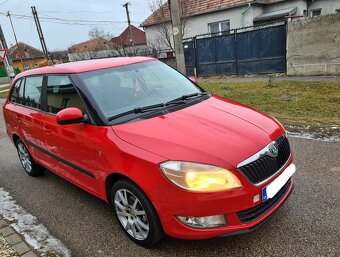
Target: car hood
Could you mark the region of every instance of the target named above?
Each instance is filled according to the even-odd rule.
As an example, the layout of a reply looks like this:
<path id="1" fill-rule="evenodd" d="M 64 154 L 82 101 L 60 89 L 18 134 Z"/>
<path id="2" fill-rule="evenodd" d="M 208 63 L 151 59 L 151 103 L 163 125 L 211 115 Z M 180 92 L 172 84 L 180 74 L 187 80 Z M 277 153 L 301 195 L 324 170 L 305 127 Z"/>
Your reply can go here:
<path id="1" fill-rule="evenodd" d="M 140 121 L 113 126 L 112 128 L 119 138 L 136 146 L 159 155 L 170 160 L 180 160 L 204 163 L 215 165 L 219 165 L 230 169 L 235 168 L 237 164 L 251 156 L 281 135 L 284 131 L 280 124 L 269 116 L 237 102 L 214 96 L 199 103 L 183 109 L 164 115 Z"/>

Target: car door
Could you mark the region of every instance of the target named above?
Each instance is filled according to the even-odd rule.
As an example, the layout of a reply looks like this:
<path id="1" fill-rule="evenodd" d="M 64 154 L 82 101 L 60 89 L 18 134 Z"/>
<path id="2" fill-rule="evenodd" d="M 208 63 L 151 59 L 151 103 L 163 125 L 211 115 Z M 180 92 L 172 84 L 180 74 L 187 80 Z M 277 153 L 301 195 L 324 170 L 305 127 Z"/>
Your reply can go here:
<path id="1" fill-rule="evenodd" d="M 18 82 L 17 82 L 12 91 L 10 98 L 10 102 L 7 106 L 7 110 L 10 110 L 11 115 L 10 119 L 13 122 L 8 122 L 8 124 L 14 124 L 13 132 L 18 134 L 28 147 L 33 158 L 48 168 L 51 160 L 49 156 L 45 154 L 46 148 L 44 141 L 44 131 L 42 119 L 42 94 L 43 76 L 31 76 L 22 79 Z"/>
<path id="2" fill-rule="evenodd" d="M 67 75 L 48 75 L 46 85 L 46 96 L 47 108 L 43 118 L 44 124 L 45 143 L 48 151 L 53 160 L 54 166 L 53 171 L 70 181 L 76 184 L 84 189 L 96 194 L 97 180 L 98 175 L 96 161 L 95 162 L 96 155 L 94 141 L 96 135 L 97 129 L 96 125 L 82 123 L 78 124 L 62 125 L 58 124 L 56 120 L 56 114 L 65 108 L 74 107 L 81 109 L 84 113 L 86 112 L 84 103 L 71 81 Z"/>

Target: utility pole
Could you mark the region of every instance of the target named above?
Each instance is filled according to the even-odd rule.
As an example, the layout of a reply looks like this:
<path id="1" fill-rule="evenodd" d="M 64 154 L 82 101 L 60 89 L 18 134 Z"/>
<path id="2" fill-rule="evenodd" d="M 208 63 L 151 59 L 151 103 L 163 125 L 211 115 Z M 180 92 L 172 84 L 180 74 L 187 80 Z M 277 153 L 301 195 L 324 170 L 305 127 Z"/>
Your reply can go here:
<path id="1" fill-rule="evenodd" d="M 183 41 L 181 22 L 180 15 L 181 17 L 179 6 L 179 1 L 177 0 L 169 0 L 170 6 L 170 10 L 172 22 L 173 35 L 175 50 L 176 60 L 177 66 L 177 70 L 183 74 L 184 75 L 186 75 L 186 70 L 184 54 Z"/>
<path id="2" fill-rule="evenodd" d="M 36 9 L 36 7 L 34 6 L 31 7 L 32 11 L 32 12 L 36 26 L 39 37 L 41 44 L 44 55 L 46 59 L 49 59 L 48 51 L 46 45 L 42 30 L 40 25 L 39 18 Z"/>
<path id="3" fill-rule="evenodd" d="M 22 51 L 21 53 L 20 49 L 16 35 L 12 21 L 11 16 L 9 11 L 8 10 L 7 15 L 9 18 L 11 26 L 15 40 L 17 48 L 18 48 L 20 60 L 22 64 Z"/>
<path id="4" fill-rule="evenodd" d="M 3 61 L 5 68 L 7 72 L 7 76 L 10 82 L 12 78 L 12 77 L 16 76 L 15 75 L 12 65 L 12 63 L 11 59 L 6 56 L 8 55 L 6 55 Z M 1 25 L 0 26 L 0 48 L 8 50 L 7 44 L 2 30 Z"/>
<path id="5" fill-rule="evenodd" d="M 126 8 L 126 12 L 128 24 L 129 29 L 130 33 L 130 41 L 132 45 L 133 48 L 135 44 L 132 30 L 130 18 L 128 6 L 131 4 L 128 2 L 126 3 L 122 6 Z"/>

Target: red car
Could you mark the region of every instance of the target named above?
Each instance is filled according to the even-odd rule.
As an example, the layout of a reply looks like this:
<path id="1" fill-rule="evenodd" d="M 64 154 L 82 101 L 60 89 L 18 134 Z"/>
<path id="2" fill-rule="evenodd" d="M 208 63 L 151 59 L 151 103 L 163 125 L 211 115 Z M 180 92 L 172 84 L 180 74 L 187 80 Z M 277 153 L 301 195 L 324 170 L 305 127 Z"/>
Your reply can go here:
<path id="1" fill-rule="evenodd" d="M 23 167 L 30 176 L 40 176 L 46 168 L 112 205 L 118 220 L 123 229 L 134 242 L 147 247 L 157 243 L 166 235 L 184 239 L 202 239 L 248 232 L 260 225 L 278 209 L 289 196 L 293 188 L 292 176 L 295 171 L 292 154 L 284 129 L 279 122 L 267 115 L 239 103 L 209 94 L 199 87 L 193 79 L 189 79 L 154 58 L 138 57 L 95 60 L 64 64 L 27 71 L 17 75 L 12 84 L 9 97 L 3 107 L 4 116 L 8 135 L 16 146 Z"/>

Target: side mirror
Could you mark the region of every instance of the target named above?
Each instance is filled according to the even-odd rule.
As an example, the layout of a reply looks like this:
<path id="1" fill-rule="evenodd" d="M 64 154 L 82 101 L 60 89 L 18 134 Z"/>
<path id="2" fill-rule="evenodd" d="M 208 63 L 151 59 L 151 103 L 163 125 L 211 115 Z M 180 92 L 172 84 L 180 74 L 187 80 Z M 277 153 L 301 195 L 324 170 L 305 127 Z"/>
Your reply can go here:
<path id="1" fill-rule="evenodd" d="M 195 77 L 189 77 L 189 80 L 193 82 L 194 84 L 198 85 L 199 83 L 197 78 Z"/>
<path id="2" fill-rule="evenodd" d="M 85 122 L 84 115 L 80 109 L 71 107 L 73 108 L 67 108 L 60 111 L 56 114 L 56 119 L 58 124 L 63 125 L 73 124 Z"/>

